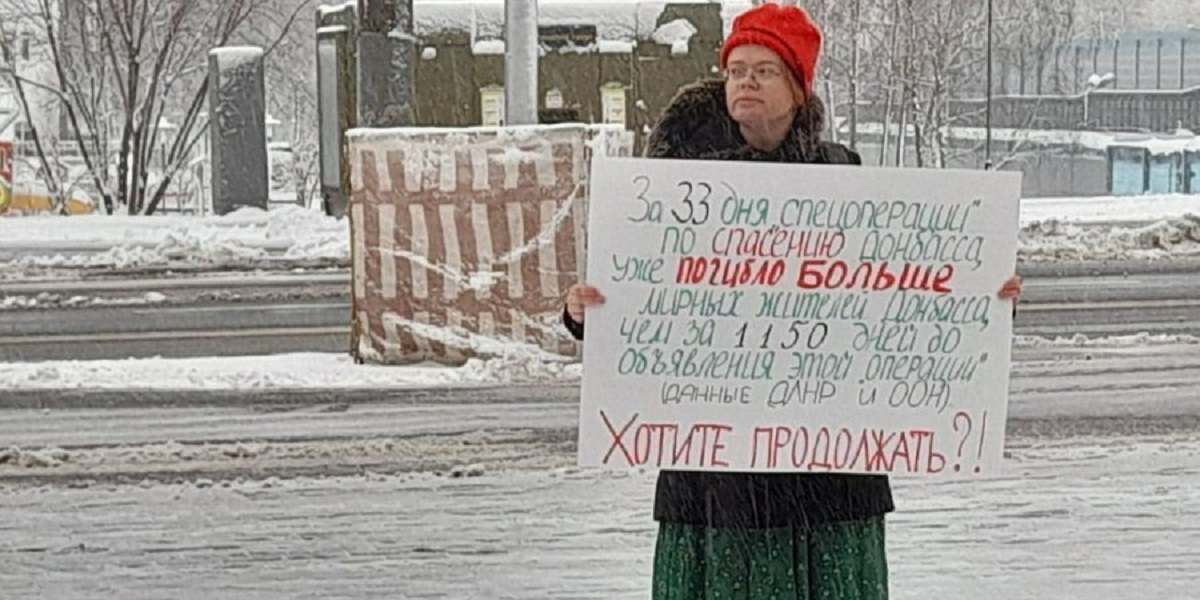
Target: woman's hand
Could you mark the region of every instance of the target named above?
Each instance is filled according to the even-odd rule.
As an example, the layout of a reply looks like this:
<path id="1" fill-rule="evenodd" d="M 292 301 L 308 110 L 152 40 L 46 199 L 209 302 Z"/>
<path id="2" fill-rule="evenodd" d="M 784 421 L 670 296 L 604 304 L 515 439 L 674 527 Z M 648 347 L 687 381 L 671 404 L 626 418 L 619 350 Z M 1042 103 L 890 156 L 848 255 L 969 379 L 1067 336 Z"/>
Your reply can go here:
<path id="1" fill-rule="evenodd" d="M 566 303 L 567 311 L 571 319 L 579 323 L 584 323 L 586 307 L 603 304 L 604 298 L 597 288 L 586 284 L 575 284 L 568 291 Z"/>
<path id="2" fill-rule="evenodd" d="M 1017 300 L 1020 296 L 1022 292 L 1022 277 L 1015 275 L 1005 282 L 998 294 L 1001 299 L 1006 300 Z"/>

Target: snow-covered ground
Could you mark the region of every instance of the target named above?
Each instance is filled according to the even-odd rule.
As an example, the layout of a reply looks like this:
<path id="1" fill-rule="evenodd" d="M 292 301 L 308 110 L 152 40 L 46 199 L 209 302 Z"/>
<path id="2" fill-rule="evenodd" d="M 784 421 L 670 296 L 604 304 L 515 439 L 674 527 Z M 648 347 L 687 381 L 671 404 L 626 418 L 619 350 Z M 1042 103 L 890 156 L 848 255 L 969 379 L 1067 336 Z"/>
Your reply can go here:
<path id="1" fill-rule="evenodd" d="M 358 365 L 349 355 L 329 353 L 300 353 L 257 356 L 216 357 L 178 359 L 145 359 L 0 363 L 0 388 L 9 390 L 52 389 L 231 390 L 286 388 L 360 389 L 364 388 L 431 387 L 445 385 L 545 382 L 579 379 L 582 370 L 579 364 L 514 345 L 503 355 L 485 360 L 475 359 L 458 368 L 429 364 L 402 366 Z"/>
<path id="2" fill-rule="evenodd" d="M 224 217 L 157 216 L 153 217 L 101 216 L 53 217 L 49 216 L 0 219 L 0 278 L 20 278 L 33 271 L 52 269 L 133 269 L 179 267 L 247 267 L 285 269 L 297 266 L 348 266 L 350 245 L 348 222 L 298 207 L 285 207 L 267 212 L 248 208 Z M 1020 251 L 1027 260 L 1148 259 L 1200 254 L 1200 195 L 1029 199 L 1022 201 L 1022 231 Z"/>
<path id="3" fill-rule="evenodd" d="M 43 292 L 36 295 L 12 295 L 0 297 L 0 311 L 23 310 L 45 308 L 72 308 L 114 306 L 141 306 L 163 304 L 168 300 L 167 296 L 159 292 L 147 292 L 136 296 L 119 298 L 106 298 L 77 295 L 66 296 L 61 294 Z"/>
<path id="4" fill-rule="evenodd" d="M 144 217 L 90 215 L 69 217 L 41 216 L 0 219 L 0 255 L 7 263 L 3 271 L 10 274 L 39 269 L 72 268 L 103 268 L 132 269 L 179 265 L 226 266 L 259 265 L 285 267 L 297 264 L 346 265 L 349 260 L 349 233 L 346 221 L 328 217 L 321 213 L 298 207 L 283 207 L 267 211 L 244 209 L 223 217 L 166 216 Z"/>
<path id="5" fill-rule="evenodd" d="M 0 417 L 0 597 L 81 600 L 101 597 L 253 600 L 339 598 L 622 600 L 646 597 L 654 545 L 653 472 L 607 473 L 574 469 L 572 427 L 579 417 L 574 399 L 534 402 L 517 392 L 517 398 L 476 404 L 437 397 L 420 404 L 407 401 L 265 410 L 263 406 L 10 409 Z M 1200 564 L 1200 433 L 1193 429 L 1200 339 L 1181 336 L 1131 336 L 1101 340 L 1018 338 L 1011 413 L 1029 425 L 1008 439 L 1006 468 L 996 477 L 959 483 L 896 478 L 897 511 L 888 522 L 892 599 L 967 598 L 972 600 L 1123 599 L 1183 600 L 1195 598 L 1193 576 Z M 569 382 L 579 371 L 514 348 L 507 357 L 460 367 L 361 367 L 338 355 L 291 355 L 257 358 L 0 364 L 0 390 L 94 385 L 200 389 L 305 386 L 372 388 L 513 380 Z M 1162 430 L 1150 425 L 1154 413 L 1176 425 Z"/>
<path id="6" fill-rule="evenodd" d="M 619 600 L 647 598 L 656 528 L 650 513 L 655 481 L 651 473 L 608 475 L 560 467 L 525 470 L 456 469 L 454 477 L 414 474 L 248 481 L 182 480 L 169 484 L 0 488 L 5 518 L 0 526 L 0 585 L 7 597 L 79 600 L 102 597 L 255 600 L 336 598 Z M 898 511 L 889 519 L 888 542 L 892 599 L 1049 600 L 1194 599 L 1194 575 L 1200 567 L 1200 440 L 1177 436 L 1014 443 L 1006 472 L 997 478 L 953 483 L 902 479 L 895 482 Z"/>
<path id="7" fill-rule="evenodd" d="M 1162 195 L 1158 196 L 1026 199 L 1022 201 L 1019 253 L 1024 260 L 1037 262 L 1087 260 L 1155 260 L 1200 256 L 1200 195 Z"/>
<path id="8" fill-rule="evenodd" d="M 1144 196 L 1045 198 L 1032 198 L 1021 200 L 1021 219 L 1023 226 L 1038 221 L 1056 220 L 1081 225 L 1096 223 L 1125 222 L 1143 222 L 1165 220 L 1188 214 L 1200 215 L 1200 195 L 1148 195 Z"/>
<path id="9" fill-rule="evenodd" d="M 1200 213 L 1162 220 L 1144 226 L 1090 226 L 1055 220 L 1031 222 L 1023 226 L 1019 236 L 1018 253 L 1023 260 L 1031 262 L 1053 262 L 1091 260 L 1165 260 L 1200 257 Z"/>
<path id="10" fill-rule="evenodd" d="M 28 362 L 0 363 L 0 388 L 11 390 L 66 389 L 229 390 L 299 388 L 342 389 L 394 389 L 400 387 L 432 387 L 444 385 L 498 384 L 578 381 L 582 372 L 580 364 L 527 346 L 495 341 L 489 348 L 498 351 L 494 358 L 474 359 L 459 367 L 424 364 L 409 366 L 357 365 L 349 355 L 332 353 L 301 353 L 255 356 Z M 1015 348 L 1150 348 L 1156 346 L 1184 346 L 1200 344 L 1200 338 L 1186 335 L 1143 335 L 1098 338 L 1077 337 L 1052 339 L 1030 336 L 1017 336 L 1014 341 Z"/>

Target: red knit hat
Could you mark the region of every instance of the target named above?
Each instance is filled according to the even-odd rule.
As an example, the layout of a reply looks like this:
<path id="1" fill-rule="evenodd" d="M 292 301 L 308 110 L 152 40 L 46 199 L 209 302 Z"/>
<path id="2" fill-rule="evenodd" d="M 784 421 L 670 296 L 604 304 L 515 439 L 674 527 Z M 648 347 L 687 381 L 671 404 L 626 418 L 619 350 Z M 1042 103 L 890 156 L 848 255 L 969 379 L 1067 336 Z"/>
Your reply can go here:
<path id="1" fill-rule="evenodd" d="M 822 44 L 822 34 L 806 12 L 797 6 L 765 3 L 744 12 L 735 19 L 730 36 L 725 41 L 720 54 L 720 64 L 722 68 L 726 66 L 729 54 L 736 47 L 742 45 L 759 45 L 769 48 L 781 57 L 784 62 L 798 78 L 807 93 L 812 93 L 814 75 Z"/>

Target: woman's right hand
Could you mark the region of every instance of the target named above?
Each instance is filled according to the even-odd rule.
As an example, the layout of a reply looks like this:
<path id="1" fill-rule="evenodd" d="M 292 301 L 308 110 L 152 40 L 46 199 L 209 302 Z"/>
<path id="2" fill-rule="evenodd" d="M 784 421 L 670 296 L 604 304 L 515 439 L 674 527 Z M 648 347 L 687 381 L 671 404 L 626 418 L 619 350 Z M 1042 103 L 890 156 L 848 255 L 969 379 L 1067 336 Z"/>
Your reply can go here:
<path id="1" fill-rule="evenodd" d="M 566 303 L 567 311 L 571 319 L 579 323 L 583 323 L 585 318 L 585 311 L 588 306 L 600 305 L 604 303 L 604 298 L 597 288 L 586 284 L 574 284 L 568 291 Z"/>

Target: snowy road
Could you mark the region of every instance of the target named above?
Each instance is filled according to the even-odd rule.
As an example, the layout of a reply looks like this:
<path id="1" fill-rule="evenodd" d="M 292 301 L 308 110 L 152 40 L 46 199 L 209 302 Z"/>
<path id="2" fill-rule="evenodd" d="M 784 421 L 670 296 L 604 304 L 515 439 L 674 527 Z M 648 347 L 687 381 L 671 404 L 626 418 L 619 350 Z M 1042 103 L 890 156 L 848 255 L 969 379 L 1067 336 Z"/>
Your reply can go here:
<path id="1" fill-rule="evenodd" d="M 55 296 L 40 301 L 41 309 L 0 310 L 0 361 L 90 359 L 121 357 L 239 355 L 290 352 L 344 352 L 349 349 L 347 279 L 336 273 L 238 277 L 231 276 L 170 280 L 128 281 L 57 282 L 44 291 Z M 1084 334 L 1091 337 L 1143 333 L 1200 334 L 1200 263 L 1178 262 L 1169 272 L 1124 272 L 1110 268 L 1102 274 L 1057 276 L 1050 272 L 1031 273 L 1016 330 L 1017 334 L 1050 337 Z M 0 284 L 0 309 L 6 297 L 24 297 L 35 292 L 37 283 Z M 116 305 L 69 302 L 78 295 L 128 303 Z M 154 302 L 143 301 L 148 294 L 157 294 Z"/>
<path id="2" fill-rule="evenodd" d="M 613 600 L 645 598 L 654 534 L 651 474 L 609 475 L 573 471 L 577 391 L 563 385 L 392 390 L 265 390 L 249 392 L 5 391 L 0 401 L 0 598 L 86 600 L 94 598 L 208 600 L 339 598 Z M 999 478 L 963 483 L 896 480 L 898 506 L 889 528 L 893 599 L 1045 600 L 1190 599 L 1200 555 L 1200 343 L 1134 345 L 1040 345 L 1017 347 L 1013 379 L 1007 469 Z"/>
<path id="3" fill-rule="evenodd" d="M 63 464 L 20 465 L 0 460 L 0 482 L 98 480 L 243 475 L 356 472 L 364 469 L 392 472 L 451 467 L 467 459 L 456 444 L 445 441 L 483 431 L 518 436 L 500 445 L 518 456 L 574 440 L 578 416 L 578 389 L 575 382 L 537 385 L 293 391 L 289 389 L 181 392 L 166 390 L 9 390 L 0 396 L 0 449 L 14 446 L 27 449 L 60 448 L 70 456 Z M 1114 438 L 1142 435 L 1200 434 L 1200 343 L 1164 344 L 1136 347 L 1017 347 L 1011 387 L 1009 434 L 1018 438 L 1067 439 L 1080 436 Z M 432 444 L 437 452 L 421 452 Z"/>
<path id="4" fill-rule="evenodd" d="M 603 475 L 545 468 L 486 472 L 479 477 L 445 478 L 427 474 L 180 484 L 83 488 L 0 488 L 0 590 L 13 599 L 89 600 L 102 597 L 198 599 L 565 599 L 630 600 L 646 597 L 654 532 L 649 510 L 653 491 L 651 474 Z M 1001 478 L 956 484 L 897 480 L 898 511 L 888 528 L 893 599 L 968 598 L 973 600 L 1124 599 L 1184 600 L 1194 598 L 1194 578 L 1200 558 L 1200 441 L 1171 437 L 1060 444 L 1031 442 L 1016 448 Z"/>

